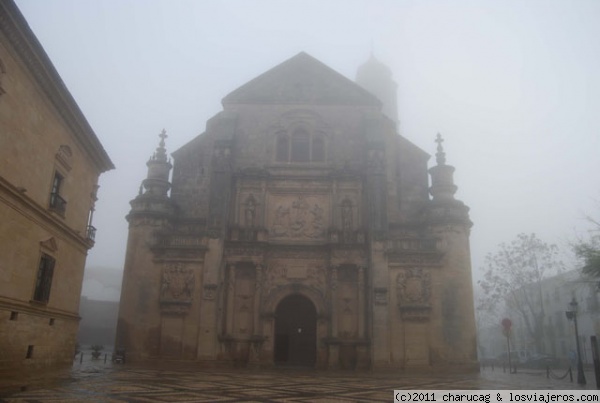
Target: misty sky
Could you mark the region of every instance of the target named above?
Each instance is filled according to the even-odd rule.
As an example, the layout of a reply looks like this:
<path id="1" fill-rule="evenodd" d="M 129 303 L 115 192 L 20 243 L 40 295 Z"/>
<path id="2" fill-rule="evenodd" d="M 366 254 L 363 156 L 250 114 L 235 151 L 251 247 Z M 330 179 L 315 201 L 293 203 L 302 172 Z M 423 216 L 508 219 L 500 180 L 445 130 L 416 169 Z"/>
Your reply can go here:
<path id="1" fill-rule="evenodd" d="M 600 214 L 600 148 L 600 1 L 521 1 L 320 1 L 264 1 L 16 0 L 20 8 L 118 169 L 102 175 L 94 224 L 98 229 L 95 248 L 90 251 L 87 265 L 123 269 L 127 232 L 126 214 L 146 173 L 146 162 L 158 144 L 158 133 L 164 128 L 168 131 L 167 148 L 170 153 L 204 131 L 206 120 L 221 110 L 220 100 L 242 84 L 303 50 L 352 80 L 358 66 L 368 59 L 370 52 L 391 68 L 398 86 L 400 133 L 432 155 L 436 152 L 434 138 L 438 130 L 444 136 L 448 163 L 456 167 L 457 197 L 471 207 L 472 231 L 471 240 L 474 274 L 480 272 L 485 254 L 496 250 L 498 243 L 511 241 L 520 232 L 535 232 L 540 238 L 563 246 L 587 229 L 583 214 Z"/>

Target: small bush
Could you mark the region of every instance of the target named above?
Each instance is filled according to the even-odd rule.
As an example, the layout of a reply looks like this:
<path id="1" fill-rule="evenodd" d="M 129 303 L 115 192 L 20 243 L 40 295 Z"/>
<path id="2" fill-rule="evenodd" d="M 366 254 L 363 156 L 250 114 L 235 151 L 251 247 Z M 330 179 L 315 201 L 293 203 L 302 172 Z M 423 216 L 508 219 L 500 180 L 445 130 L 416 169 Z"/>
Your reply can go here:
<path id="1" fill-rule="evenodd" d="M 104 346 L 100 345 L 93 345 L 91 346 L 92 352 L 92 357 L 93 359 L 97 359 L 100 357 L 101 353 L 101 352 L 104 348 Z"/>

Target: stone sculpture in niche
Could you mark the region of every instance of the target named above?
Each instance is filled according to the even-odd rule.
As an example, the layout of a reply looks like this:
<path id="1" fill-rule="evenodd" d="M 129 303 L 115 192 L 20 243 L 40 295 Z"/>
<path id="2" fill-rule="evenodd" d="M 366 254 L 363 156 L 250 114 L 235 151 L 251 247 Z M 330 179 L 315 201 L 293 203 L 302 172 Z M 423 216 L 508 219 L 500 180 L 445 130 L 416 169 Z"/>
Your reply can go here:
<path id="1" fill-rule="evenodd" d="M 195 282 L 193 270 L 182 263 L 176 262 L 178 263 L 168 263 L 164 269 L 163 272 L 160 297 L 162 302 L 190 303 L 192 300 L 193 291 Z"/>
<path id="2" fill-rule="evenodd" d="M 346 231 L 353 229 L 353 212 L 352 203 L 349 199 L 345 199 L 341 205 L 342 225 L 342 229 Z"/>
<path id="3" fill-rule="evenodd" d="M 245 204 L 244 215 L 244 223 L 246 227 L 254 227 L 256 223 L 256 207 L 257 203 L 253 195 L 250 195 L 246 200 Z"/>

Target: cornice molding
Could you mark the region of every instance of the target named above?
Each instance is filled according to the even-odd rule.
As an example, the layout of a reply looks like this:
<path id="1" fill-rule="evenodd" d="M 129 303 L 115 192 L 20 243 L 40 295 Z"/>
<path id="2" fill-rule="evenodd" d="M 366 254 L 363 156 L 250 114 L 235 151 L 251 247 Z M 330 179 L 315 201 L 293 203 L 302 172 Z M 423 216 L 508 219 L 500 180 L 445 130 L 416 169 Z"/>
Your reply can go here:
<path id="1" fill-rule="evenodd" d="M 62 319 L 72 321 L 78 321 L 81 319 L 77 312 L 69 312 L 51 307 L 46 304 L 42 304 L 26 301 L 13 299 L 6 297 L 0 296 L 0 310 L 5 310 L 22 312 L 26 314 L 50 318 Z"/>
<path id="2" fill-rule="evenodd" d="M 85 234 L 80 233 L 67 225 L 63 219 L 59 219 L 47 209 L 44 208 L 23 192 L 22 192 L 0 175 L 0 201 L 8 206 L 13 208 L 27 218 L 33 221 L 50 232 L 54 231 L 58 231 L 73 242 L 80 249 L 82 253 L 86 253 L 93 245 L 89 240 L 85 238 Z"/>

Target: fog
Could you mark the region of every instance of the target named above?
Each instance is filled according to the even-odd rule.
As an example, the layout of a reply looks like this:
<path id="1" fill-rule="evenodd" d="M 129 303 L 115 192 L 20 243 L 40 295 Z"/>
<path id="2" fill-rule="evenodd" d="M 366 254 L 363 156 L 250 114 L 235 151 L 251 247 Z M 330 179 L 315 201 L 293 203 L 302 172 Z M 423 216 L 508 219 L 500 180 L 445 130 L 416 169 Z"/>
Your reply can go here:
<path id="1" fill-rule="evenodd" d="M 498 243 L 512 240 L 519 232 L 535 233 L 542 239 L 567 248 L 568 241 L 587 229 L 583 214 L 598 214 L 600 167 L 600 40 L 600 2 L 596 1 L 286 1 L 144 1 L 17 0 L 18 5 L 118 169 L 102 175 L 94 224 L 98 229 L 95 246 L 88 255 L 87 266 L 123 269 L 128 226 L 124 218 L 146 172 L 145 163 L 158 144 L 158 132 L 168 130 L 167 148 L 170 153 L 204 131 L 206 120 L 221 110 L 220 100 L 237 87 L 303 50 L 352 80 L 358 68 L 371 54 L 390 67 L 398 86 L 400 133 L 433 156 L 437 131 L 443 135 L 448 164 L 456 166 L 457 197 L 471 207 L 472 230 L 471 239 L 474 277 L 479 276 L 485 254 L 496 250 Z"/>

